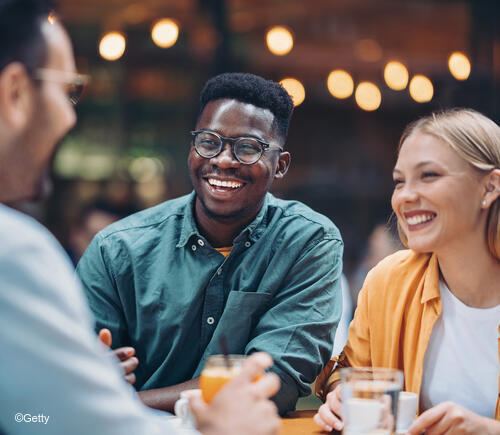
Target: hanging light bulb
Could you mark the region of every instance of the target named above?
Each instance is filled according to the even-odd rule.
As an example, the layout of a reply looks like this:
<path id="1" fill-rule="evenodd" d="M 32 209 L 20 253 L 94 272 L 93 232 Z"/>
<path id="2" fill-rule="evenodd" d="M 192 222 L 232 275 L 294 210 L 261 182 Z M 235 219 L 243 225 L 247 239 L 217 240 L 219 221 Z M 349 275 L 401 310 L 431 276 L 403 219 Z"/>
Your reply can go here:
<path id="1" fill-rule="evenodd" d="M 388 87 L 394 90 L 401 90 L 405 89 L 408 83 L 409 76 L 407 68 L 401 63 L 397 61 L 388 62 L 384 70 L 384 78 Z"/>
<path id="2" fill-rule="evenodd" d="M 350 97 L 352 95 L 354 88 L 354 83 L 352 78 L 350 74 L 343 70 L 335 70 L 329 73 L 327 81 L 327 85 L 328 89 L 332 96 L 336 98 L 343 99 Z"/>
<path id="3" fill-rule="evenodd" d="M 154 25 L 152 29 L 151 34 L 152 39 L 156 45 L 162 48 L 168 48 L 172 46 L 176 43 L 178 36 L 179 32 L 179 28 L 176 22 L 171 19 L 166 18 L 157 21 Z"/>
<path id="4" fill-rule="evenodd" d="M 281 79 L 280 83 L 290 95 L 292 99 L 294 106 L 298 106 L 304 101 L 305 97 L 305 91 L 304 87 L 301 82 L 296 79 L 292 78 L 286 78 L 282 80 Z"/>
<path id="5" fill-rule="evenodd" d="M 433 95 L 433 86 L 431 81 L 426 76 L 422 75 L 415 75 L 410 82 L 409 89 L 411 97 L 417 102 L 422 103 L 428 102 L 432 99 Z"/>
<path id="6" fill-rule="evenodd" d="M 109 32 L 102 37 L 99 46 L 99 52 L 102 57 L 107 60 L 112 61 L 119 59 L 123 54 L 125 50 L 126 45 L 126 41 L 124 35 L 119 32 Z"/>
<path id="7" fill-rule="evenodd" d="M 471 65 L 469 59 L 463 53 L 459 52 L 455 52 L 450 55 L 448 61 L 449 69 L 454 78 L 458 80 L 465 80 L 469 77 L 471 69 Z"/>
<path id="8" fill-rule="evenodd" d="M 360 82 L 356 89 L 355 96 L 356 102 L 360 108 L 366 111 L 373 111 L 379 108 L 381 101 L 381 95 L 380 91 L 376 85 L 370 82 Z"/>
<path id="9" fill-rule="evenodd" d="M 282 26 L 275 26 L 268 31 L 266 36 L 266 40 L 268 48 L 273 54 L 278 55 L 285 55 L 290 52 L 293 47 L 293 37 L 290 31 L 286 28 Z"/>

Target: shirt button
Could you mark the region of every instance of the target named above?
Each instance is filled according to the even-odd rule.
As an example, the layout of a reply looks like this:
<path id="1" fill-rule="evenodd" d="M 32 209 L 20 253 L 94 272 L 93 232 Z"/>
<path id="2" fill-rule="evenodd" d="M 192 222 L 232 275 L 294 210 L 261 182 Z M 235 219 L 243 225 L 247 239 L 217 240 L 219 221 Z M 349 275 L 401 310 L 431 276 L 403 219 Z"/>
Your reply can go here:
<path id="1" fill-rule="evenodd" d="M 202 248 L 204 245 L 204 244 L 203 240 L 199 239 L 198 242 L 198 243 Z"/>
<path id="2" fill-rule="evenodd" d="M 249 248 L 251 246 L 251 242 L 247 241 L 246 243 L 245 241 L 245 247 Z"/>
<path id="3" fill-rule="evenodd" d="M 210 317 L 207 318 L 207 322 L 210 326 L 211 325 L 213 324 L 215 320 L 214 318 L 210 316 Z"/>
<path id="4" fill-rule="evenodd" d="M 191 247 L 193 251 L 196 251 L 197 248 L 196 245 L 193 244 Z"/>
<path id="5" fill-rule="evenodd" d="M 222 271 L 222 268 L 219 268 L 217 271 L 217 275 L 221 275 Z"/>

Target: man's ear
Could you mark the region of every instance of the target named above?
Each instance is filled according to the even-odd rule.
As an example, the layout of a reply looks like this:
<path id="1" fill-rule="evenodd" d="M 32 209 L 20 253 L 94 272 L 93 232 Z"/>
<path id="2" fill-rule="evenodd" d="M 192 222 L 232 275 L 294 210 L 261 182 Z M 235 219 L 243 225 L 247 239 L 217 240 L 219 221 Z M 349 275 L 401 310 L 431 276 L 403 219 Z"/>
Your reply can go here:
<path id="1" fill-rule="evenodd" d="M 500 197 L 500 169 L 494 169 L 486 176 L 485 183 L 486 181 L 485 187 L 486 186 L 482 204 L 483 208 L 489 208 L 490 206 L 496 199 Z"/>
<path id="2" fill-rule="evenodd" d="M 283 151 L 285 152 L 281 152 L 277 163 L 276 170 L 274 178 L 276 179 L 280 179 L 284 177 L 287 172 L 290 165 L 291 160 L 291 156 L 289 152 Z"/>
<path id="3" fill-rule="evenodd" d="M 23 129 L 30 120 L 30 113 L 33 106 L 33 83 L 28 74 L 23 64 L 19 62 L 12 62 L 5 67 L 0 72 L 0 115 L 6 124 L 16 130 Z"/>

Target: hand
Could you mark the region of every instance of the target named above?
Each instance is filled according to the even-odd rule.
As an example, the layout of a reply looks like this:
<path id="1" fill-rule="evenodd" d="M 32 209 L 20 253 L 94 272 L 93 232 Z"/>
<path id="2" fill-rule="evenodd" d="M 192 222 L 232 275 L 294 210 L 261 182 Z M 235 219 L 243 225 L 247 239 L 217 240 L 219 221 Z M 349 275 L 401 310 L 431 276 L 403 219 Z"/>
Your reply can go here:
<path id="1" fill-rule="evenodd" d="M 190 397 L 189 402 L 200 432 L 205 435 L 220 434 L 237 435 L 258 434 L 276 434 L 280 425 L 280 421 L 275 404 L 267 399 L 276 394 L 281 386 L 278 376 L 272 373 L 265 374 L 257 381 L 253 382 L 254 378 L 272 365 L 272 359 L 268 354 L 261 352 L 252 355 L 244 361 L 241 372 L 226 385 L 215 397 L 211 404 L 207 405 L 201 397 Z"/>
<path id="2" fill-rule="evenodd" d="M 125 380 L 130 384 L 134 384 L 136 380 L 136 376 L 133 372 L 137 367 L 139 363 L 138 359 L 134 357 L 135 353 L 135 349 L 132 347 L 121 347 L 112 351 L 119 360 L 119 364 L 123 371 Z M 111 347 L 112 341 L 112 337 L 111 333 L 108 329 L 104 328 L 99 331 L 98 336 L 101 342 L 109 348 Z"/>
<path id="3" fill-rule="evenodd" d="M 331 432 L 334 429 L 338 431 L 342 430 L 343 426 L 342 415 L 341 385 L 337 385 L 326 397 L 326 401 L 318 410 L 313 419 L 317 425 L 327 432 Z"/>
<path id="4" fill-rule="evenodd" d="M 489 434 L 500 433 L 500 422 L 476 414 L 452 402 L 444 402 L 434 407 L 429 409 L 421 414 L 414 422 L 408 431 L 408 435 L 418 435 L 425 431 L 426 435 L 457 434 Z"/>

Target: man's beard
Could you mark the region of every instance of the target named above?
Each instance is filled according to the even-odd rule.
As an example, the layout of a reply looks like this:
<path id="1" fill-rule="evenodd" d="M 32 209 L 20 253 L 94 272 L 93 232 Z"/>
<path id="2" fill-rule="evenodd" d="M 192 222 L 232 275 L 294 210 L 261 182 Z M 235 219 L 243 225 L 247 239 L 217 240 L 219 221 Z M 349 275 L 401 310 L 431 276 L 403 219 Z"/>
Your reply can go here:
<path id="1" fill-rule="evenodd" d="M 53 189 L 53 183 L 52 176 L 55 158 L 57 151 L 59 148 L 63 139 L 58 141 L 50 158 L 49 161 L 43 170 L 37 183 L 32 200 L 37 201 L 46 199 L 52 193 Z"/>

